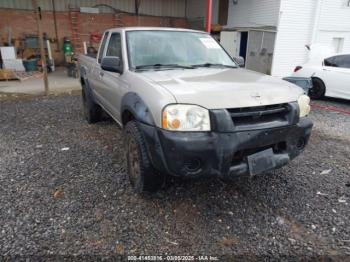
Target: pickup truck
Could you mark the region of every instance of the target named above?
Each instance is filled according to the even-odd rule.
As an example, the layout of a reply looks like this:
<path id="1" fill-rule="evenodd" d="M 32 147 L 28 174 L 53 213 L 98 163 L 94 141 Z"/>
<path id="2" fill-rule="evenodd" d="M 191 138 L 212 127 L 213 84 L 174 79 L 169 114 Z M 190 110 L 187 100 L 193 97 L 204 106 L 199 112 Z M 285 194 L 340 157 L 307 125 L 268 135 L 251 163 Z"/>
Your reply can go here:
<path id="1" fill-rule="evenodd" d="M 166 28 L 132 27 L 107 30 L 104 34 L 96 57 L 80 55 L 79 60 L 84 114 L 89 124 L 101 120 L 101 114 L 104 110 L 123 128 L 127 171 L 131 183 L 136 193 L 159 190 L 168 175 L 187 178 L 209 176 L 219 176 L 223 178 L 232 178 L 243 175 L 254 176 L 282 167 L 303 151 L 309 139 L 313 125 L 308 116 L 310 109 L 310 100 L 299 87 L 283 80 L 240 68 L 235 59 L 230 57 L 217 41 L 205 32 L 184 29 Z"/>

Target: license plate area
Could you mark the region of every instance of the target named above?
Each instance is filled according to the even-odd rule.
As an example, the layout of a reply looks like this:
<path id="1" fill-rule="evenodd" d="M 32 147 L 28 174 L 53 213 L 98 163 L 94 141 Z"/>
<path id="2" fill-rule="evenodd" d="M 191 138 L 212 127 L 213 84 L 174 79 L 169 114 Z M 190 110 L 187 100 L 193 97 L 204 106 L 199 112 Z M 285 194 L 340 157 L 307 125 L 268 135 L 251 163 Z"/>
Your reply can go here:
<path id="1" fill-rule="evenodd" d="M 250 155 L 247 157 L 250 175 L 253 176 L 258 175 L 266 171 L 274 169 L 276 165 L 274 155 L 272 148 L 270 148 L 263 151 Z"/>

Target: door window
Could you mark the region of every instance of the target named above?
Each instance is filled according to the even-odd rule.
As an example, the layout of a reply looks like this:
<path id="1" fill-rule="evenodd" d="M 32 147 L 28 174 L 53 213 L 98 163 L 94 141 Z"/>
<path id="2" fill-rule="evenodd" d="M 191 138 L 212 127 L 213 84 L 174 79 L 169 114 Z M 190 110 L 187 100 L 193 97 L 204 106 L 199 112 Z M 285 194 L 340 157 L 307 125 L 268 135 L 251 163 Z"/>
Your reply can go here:
<path id="1" fill-rule="evenodd" d="M 350 55 L 338 55 L 340 56 L 336 56 L 325 59 L 324 64 L 326 66 L 333 67 L 346 68 L 350 68 Z"/>
<path id="2" fill-rule="evenodd" d="M 119 33 L 113 33 L 110 38 L 107 50 L 106 56 L 108 56 L 119 57 L 121 60 L 122 55 L 121 42 L 121 37 Z"/>
<path id="3" fill-rule="evenodd" d="M 101 62 L 103 55 L 106 43 L 109 33 L 110 32 L 106 32 L 104 35 L 103 40 L 102 40 L 98 56 L 98 63 L 102 63 Z"/>

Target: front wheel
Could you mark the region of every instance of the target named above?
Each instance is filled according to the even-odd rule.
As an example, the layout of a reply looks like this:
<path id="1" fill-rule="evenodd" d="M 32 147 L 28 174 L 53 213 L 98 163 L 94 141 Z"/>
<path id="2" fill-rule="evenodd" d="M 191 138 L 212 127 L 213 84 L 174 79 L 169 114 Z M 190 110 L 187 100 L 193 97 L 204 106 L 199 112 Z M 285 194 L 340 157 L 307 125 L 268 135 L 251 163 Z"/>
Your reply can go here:
<path id="1" fill-rule="evenodd" d="M 154 192 L 158 190 L 162 187 L 165 178 L 163 174 L 154 169 L 148 156 L 145 141 L 138 126 L 137 122 L 133 120 L 127 123 L 124 130 L 125 134 L 125 146 L 127 166 L 127 172 L 129 176 L 130 182 L 134 189 L 135 193 L 150 192 Z"/>
<path id="2" fill-rule="evenodd" d="M 317 78 L 313 78 L 312 81 L 313 87 L 309 90 L 309 94 L 312 99 L 321 99 L 325 94 L 326 89 L 325 85 L 321 79 Z"/>

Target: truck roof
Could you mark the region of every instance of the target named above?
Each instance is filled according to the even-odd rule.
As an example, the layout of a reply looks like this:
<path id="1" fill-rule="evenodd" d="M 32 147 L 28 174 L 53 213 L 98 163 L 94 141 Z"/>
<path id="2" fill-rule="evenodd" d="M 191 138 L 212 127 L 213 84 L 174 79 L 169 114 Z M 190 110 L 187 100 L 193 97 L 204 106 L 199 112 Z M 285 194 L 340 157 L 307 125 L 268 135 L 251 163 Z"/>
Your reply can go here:
<path id="1" fill-rule="evenodd" d="M 140 31 L 144 30 L 155 31 L 179 31 L 192 32 L 203 33 L 207 33 L 207 32 L 196 30 L 182 28 L 164 27 L 120 27 L 116 28 L 112 28 L 105 31 L 113 32 L 130 31 L 135 31 L 140 30 Z"/>

